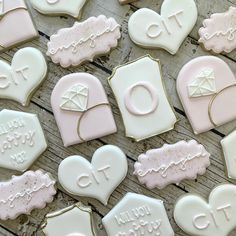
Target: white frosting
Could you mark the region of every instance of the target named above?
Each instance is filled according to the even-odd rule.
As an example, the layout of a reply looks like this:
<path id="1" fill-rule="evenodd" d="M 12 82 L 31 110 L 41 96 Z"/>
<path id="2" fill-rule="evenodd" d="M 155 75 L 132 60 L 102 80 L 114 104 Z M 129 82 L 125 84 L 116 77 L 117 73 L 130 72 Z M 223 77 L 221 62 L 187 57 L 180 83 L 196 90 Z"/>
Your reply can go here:
<path id="1" fill-rule="evenodd" d="M 56 15 L 64 14 L 73 16 L 73 17 L 77 18 L 79 17 L 80 19 L 81 11 L 82 9 L 87 0 L 70 0 L 70 2 L 68 5 L 68 0 L 39 0 L 41 1 L 35 0 L 30 0 L 30 1 L 32 5 L 35 9 L 43 14 Z"/>
<path id="2" fill-rule="evenodd" d="M 134 235 L 157 236 L 174 236 L 173 230 L 170 224 L 162 201 L 137 194 L 133 193 L 128 193 L 102 220 L 102 222 L 105 227 L 108 236 L 129 236 Z"/>
<path id="3" fill-rule="evenodd" d="M 214 71 L 212 68 L 204 68 L 196 77 L 195 79 L 188 84 L 188 87 L 189 97 L 198 97 L 211 95 L 217 93 L 216 86 Z"/>
<path id="4" fill-rule="evenodd" d="M 94 232 L 93 231 L 91 209 L 87 207 L 81 207 L 74 206 L 76 207 L 71 207 L 63 209 L 57 212 L 50 214 L 49 213 L 46 217 L 46 225 L 44 229 L 43 227 L 43 232 L 48 236 L 95 236 Z"/>
<path id="5" fill-rule="evenodd" d="M 187 233 L 191 235 L 202 236 L 226 236 L 235 228 L 236 224 L 236 203 L 235 199 L 236 193 L 236 186 L 231 184 L 227 184 L 216 187 L 212 192 L 209 197 L 209 204 L 202 198 L 193 194 L 188 194 L 177 201 L 174 211 L 174 217 L 177 224 Z"/>
<path id="6" fill-rule="evenodd" d="M 77 84 L 75 85 L 74 85 L 69 89 L 66 91 L 62 97 L 62 102 L 60 106 L 62 110 L 74 111 L 83 112 L 87 110 L 88 99 L 89 91 L 88 87 L 82 84 Z"/>
<path id="7" fill-rule="evenodd" d="M 135 61 L 123 66 L 117 68 L 109 79 L 109 82 L 117 100 L 123 119 L 126 130 L 126 135 L 133 138 L 138 141 L 167 131 L 173 128 L 177 120 L 173 111 L 167 99 L 163 85 L 161 76 L 160 65 L 157 61 L 148 56 L 146 56 Z"/>
<path id="8" fill-rule="evenodd" d="M 135 12 L 130 18 L 128 24 L 128 28 L 129 34 L 133 42 L 141 46 L 149 48 L 162 48 L 166 50 L 172 54 L 175 54 L 178 50 L 183 41 L 187 36 L 195 25 L 197 18 L 197 9 L 194 0 L 165 0 L 162 5 L 161 10 L 161 16 L 154 11 L 146 8 L 143 8 Z"/>
<path id="9" fill-rule="evenodd" d="M 229 178 L 236 179 L 236 131 L 234 131 L 220 141 L 222 142 L 221 143 L 224 155 L 226 165 L 227 169 L 227 173 Z"/>
<path id="10" fill-rule="evenodd" d="M 47 64 L 45 59 L 42 53 L 38 50 L 34 48 L 28 47 L 17 51 L 13 58 L 11 66 L 4 61 L 0 61 L 0 98 L 11 99 L 20 103 L 24 106 L 28 105 L 29 98 L 37 87 L 40 85 L 46 76 L 47 72 Z"/>
<path id="11" fill-rule="evenodd" d="M 80 156 L 71 156 L 62 161 L 59 167 L 58 173 L 58 177 L 59 181 L 64 188 L 70 193 L 75 195 L 92 197 L 97 199 L 106 205 L 110 196 L 114 190 L 123 180 L 126 176 L 128 168 L 127 163 L 126 157 L 122 150 L 115 146 L 111 145 L 106 145 L 96 150 L 92 158 L 91 164 L 84 158 Z"/>
<path id="12" fill-rule="evenodd" d="M 38 117 L 34 114 L 27 113 L 8 110 L 2 110 L 0 113 L 0 166 L 8 169 L 17 170 L 22 172 L 28 169 L 32 164 L 46 149 L 47 145 L 43 131 L 39 122 Z"/>

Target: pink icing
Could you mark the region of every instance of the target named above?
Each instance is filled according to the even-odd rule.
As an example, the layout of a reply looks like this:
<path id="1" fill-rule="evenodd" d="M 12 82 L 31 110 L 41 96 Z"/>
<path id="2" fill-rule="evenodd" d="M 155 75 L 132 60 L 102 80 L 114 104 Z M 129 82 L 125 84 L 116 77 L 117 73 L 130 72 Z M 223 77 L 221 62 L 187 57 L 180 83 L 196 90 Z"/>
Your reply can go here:
<path id="1" fill-rule="evenodd" d="M 179 184 L 181 180 L 188 179 L 195 179 L 197 176 L 197 174 L 203 175 L 210 164 L 209 156 L 210 155 L 201 144 L 198 144 L 195 140 L 187 141 L 181 141 L 173 145 L 165 144 L 162 148 L 150 150 L 145 154 L 141 154 L 138 158 L 138 161 L 134 165 L 134 173 L 138 178 L 141 183 L 146 185 L 150 189 L 157 187 L 161 189 L 168 185 L 168 184 L 175 183 Z"/>
<path id="2" fill-rule="evenodd" d="M 49 203 L 53 201 L 53 197 L 56 193 L 55 185 L 55 181 L 47 174 L 43 173 L 43 172 L 39 170 L 35 172 L 31 171 L 26 172 L 20 176 L 13 176 L 11 180 L 7 182 L 0 182 L 0 220 L 14 219 L 21 214 L 29 214 L 32 210 L 37 208 L 41 209 L 45 207 L 46 203 Z"/>
<path id="3" fill-rule="evenodd" d="M 52 92 L 51 101 L 52 108 L 65 146 L 69 146 L 75 144 L 105 136 L 116 132 L 117 130 L 116 126 L 110 106 L 103 87 L 99 80 L 95 77 L 89 74 L 85 73 L 75 73 L 66 76 L 61 79 L 57 84 Z M 61 98 L 66 90 L 77 84 L 81 84 L 87 86 L 89 90 L 88 96 L 88 100 L 87 109 L 92 108 L 91 110 L 85 111 L 85 114 L 83 116 L 83 112 L 73 111 L 69 111 L 61 109 Z M 79 130 L 81 138 L 79 137 L 78 130 Z M 98 107 L 91 108 L 95 106 Z"/>
<path id="4" fill-rule="evenodd" d="M 34 38 L 38 36 L 38 33 L 35 28 L 29 13 L 25 4 L 23 0 L 17 0 L 11 1 L 7 0 L 3 0 L 3 10 L 2 15 L 0 12 L 0 49 L 1 51 L 1 47 L 8 48 L 20 43 L 24 42 L 30 39 Z M 18 8 L 24 8 L 22 9 L 16 9 Z"/>
<path id="5" fill-rule="evenodd" d="M 81 23 L 76 22 L 73 27 L 59 30 L 57 34 L 51 36 L 50 41 L 48 44 L 48 48 L 47 55 L 51 57 L 52 61 L 55 63 L 59 63 L 63 67 L 67 67 L 72 65 L 76 66 L 80 64 L 85 61 L 92 61 L 95 56 L 108 53 L 110 49 L 116 47 L 118 43 L 118 39 L 121 37 L 120 30 L 120 25 L 118 25 L 114 18 L 108 18 L 102 15 L 96 17 L 91 17 L 85 21 Z"/>
<path id="6" fill-rule="evenodd" d="M 230 89 L 226 89 L 223 93 L 219 93 L 218 95 L 213 95 L 198 97 L 197 98 L 189 97 L 188 90 L 188 86 L 191 81 L 195 79 L 199 72 L 205 68 L 210 68 L 214 70 L 215 79 L 216 87 L 216 93 L 227 87 L 231 85 L 236 84 L 235 78 L 231 70 L 227 64 L 222 60 L 216 57 L 210 56 L 203 56 L 192 60 L 185 65 L 181 70 L 178 76 L 177 83 L 177 91 L 187 116 L 196 135 L 197 134 L 202 133 L 212 129 L 216 126 L 219 126 L 231 121 L 236 118 L 236 110 L 231 108 L 236 107 L 236 86 Z M 212 108 L 209 110 L 209 106 L 214 96 L 216 96 L 212 104 Z M 213 123 L 212 122 L 209 115 L 208 108 L 210 113 Z"/>
<path id="7" fill-rule="evenodd" d="M 203 27 L 199 29 L 199 33 L 200 37 L 199 42 L 203 43 L 205 48 L 208 50 L 212 50 L 216 53 L 220 53 L 224 51 L 228 53 L 232 51 L 232 50 L 236 48 L 236 18 L 235 16 L 236 12 L 236 8 L 234 7 L 230 7 L 228 11 L 224 13 L 219 13 L 213 14 L 210 18 L 203 21 Z"/>

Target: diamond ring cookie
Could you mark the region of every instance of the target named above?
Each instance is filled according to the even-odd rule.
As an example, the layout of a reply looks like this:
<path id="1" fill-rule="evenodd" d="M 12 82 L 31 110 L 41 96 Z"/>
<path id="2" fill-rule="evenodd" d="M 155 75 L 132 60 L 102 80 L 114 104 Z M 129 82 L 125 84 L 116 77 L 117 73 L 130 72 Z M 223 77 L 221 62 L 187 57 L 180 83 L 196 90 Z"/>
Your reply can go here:
<path id="1" fill-rule="evenodd" d="M 228 11 L 223 13 L 217 13 L 213 14 L 210 18 L 203 21 L 203 27 L 199 29 L 199 33 L 200 37 L 199 42 L 203 44 L 204 48 L 207 50 L 211 50 L 215 53 L 219 53 L 224 52 L 229 53 L 235 49 L 236 47 L 236 20 L 235 16 L 236 12 L 236 7 L 230 7 Z"/>
<path id="2" fill-rule="evenodd" d="M 12 179 L 6 182 L 0 182 L 0 219 L 2 220 L 13 219 L 17 218 L 20 214 L 30 214 L 33 209 L 41 209 L 45 207 L 47 203 L 53 202 L 53 197 L 56 193 L 55 184 L 55 180 L 51 177 L 49 173 L 45 173 L 40 170 L 36 171 L 26 171 L 23 175 L 19 176 L 13 176 Z"/>
<path id="3" fill-rule="evenodd" d="M 30 98 L 46 77 L 47 73 L 47 64 L 45 59 L 42 53 L 38 49 L 30 47 L 19 49 L 15 54 L 10 65 L 6 62 L 0 59 L 0 98 L 10 99 L 18 102 L 25 106 L 29 105 Z"/>
<path id="4" fill-rule="evenodd" d="M 108 18 L 103 15 L 96 17 L 91 17 L 83 22 L 76 22 L 71 28 L 67 28 L 59 30 L 56 34 L 52 35 L 48 44 L 48 48 L 47 55 L 51 58 L 54 63 L 59 63 L 62 67 L 77 66 L 86 61 L 93 61 L 94 57 L 105 54 L 109 53 L 111 49 L 116 47 L 121 36 L 120 30 L 120 26 L 114 18 Z"/>
<path id="5" fill-rule="evenodd" d="M 33 8 L 40 12 L 40 13 L 48 15 L 69 15 L 79 19 L 81 16 L 81 11 L 87 0 L 70 0 L 70 2 L 68 5 L 68 0 L 39 0 L 41 1 L 35 0 L 30 0 L 31 4 L 32 4 Z"/>
<path id="6" fill-rule="evenodd" d="M 212 56 L 203 56 L 194 59 L 187 63 L 180 71 L 177 80 L 177 91 L 187 116 L 196 135 L 207 131 L 236 119 L 236 110 L 231 108 L 236 107 L 236 80 L 234 75 L 228 65 L 222 59 Z"/>
<path id="7" fill-rule="evenodd" d="M 173 230 L 169 222 L 163 202 L 163 201 L 152 198 L 146 196 L 133 193 L 127 193 L 121 201 L 102 219 L 102 222 L 105 227 L 108 236 L 118 236 L 139 235 L 158 236 L 156 235 L 170 236 L 174 236 Z"/>
<path id="8" fill-rule="evenodd" d="M 236 224 L 236 204 L 235 200 L 236 190 L 236 186 L 231 184 L 225 184 L 217 187 L 211 192 L 207 203 L 202 197 L 194 194 L 187 194 L 178 200 L 175 206 L 174 213 L 174 217 L 176 222 L 179 227 L 189 235 L 204 236 L 227 236 L 235 228 Z"/>
<path id="9" fill-rule="evenodd" d="M 134 165 L 134 175 L 136 175 L 141 183 L 146 185 L 150 189 L 157 188 L 161 189 L 172 183 L 179 184 L 181 180 L 188 179 L 197 179 L 197 174 L 202 175 L 206 172 L 206 168 L 211 164 L 209 159 L 210 155 L 201 144 L 199 144 L 194 140 L 189 141 L 181 141 L 175 144 L 165 144 L 162 148 L 150 150 L 143 154 L 138 157 L 138 161 Z"/>
<path id="10" fill-rule="evenodd" d="M 29 12 L 27 6 L 23 0 L 0 0 L 0 52 L 4 51 L 8 49 L 38 37 L 38 33 L 34 26 Z"/>
<path id="11" fill-rule="evenodd" d="M 115 68 L 112 75 L 108 80 L 115 96 L 122 116 L 126 131 L 126 136 L 134 139 L 138 141 L 172 130 L 177 120 L 172 108 L 169 103 L 167 98 L 166 93 L 162 79 L 160 62 L 147 55 L 127 64 Z"/>
<path id="12" fill-rule="evenodd" d="M 80 156 L 70 156 L 63 160 L 59 166 L 58 173 L 58 178 L 60 183 L 63 187 L 66 190 L 70 193 L 75 195 L 82 196 L 92 197 L 97 199 L 105 205 L 107 205 L 108 200 L 110 196 L 117 186 L 123 181 L 127 174 L 128 168 L 127 160 L 125 155 L 122 150 L 115 146 L 111 145 L 106 145 L 96 150 L 92 158 L 91 163 L 84 158 Z"/>
<path id="13" fill-rule="evenodd" d="M 96 235 L 93 228 L 93 222 L 92 211 L 90 207 L 85 206 L 81 203 L 77 203 L 73 205 L 55 212 L 47 214 L 46 217 L 45 221 L 42 226 L 43 233 L 47 236 L 66 236 L 64 235 L 71 236 L 94 236 Z"/>
<path id="14" fill-rule="evenodd" d="M 80 143 L 98 138 L 115 133 L 117 130 L 111 109 L 104 89 L 100 81 L 95 77 L 87 73 L 76 73 L 67 75 L 60 79 L 53 91 L 51 97 L 51 103 L 54 115 L 62 137 L 63 142 L 66 147 L 75 144 Z"/>
<path id="15" fill-rule="evenodd" d="M 128 30 L 131 40 L 136 44 L 142 47 L 147 48 L 160 48 L 164 49 L 170 53 L 175 54 L 178 50 L 184 40 L 191 31 L 196 23 L 198 14 L 196 5 L 194 0 L 164 0 L 161 9 L 161 15 L 150 9 L 144 8 L 137 10 L 130 18 L 128 24 Z"/>
<path id="16" fill-rule="evenodd" d="M 41 126 L 39 121 L 37 115 L 33 114 L 15 111 L 9 110 L 2 110 L 0 113 L 0 167 L 19 171 L 23 172 L 28 169 L 39 156 L 45 151 L 47 147 L 47 143 Z"/>

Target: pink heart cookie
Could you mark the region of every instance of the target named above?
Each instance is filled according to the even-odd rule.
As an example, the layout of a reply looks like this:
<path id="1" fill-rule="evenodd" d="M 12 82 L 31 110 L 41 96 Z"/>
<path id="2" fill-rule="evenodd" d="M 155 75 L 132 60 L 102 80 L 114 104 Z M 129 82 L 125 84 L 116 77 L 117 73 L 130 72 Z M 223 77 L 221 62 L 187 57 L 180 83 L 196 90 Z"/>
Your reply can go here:
<path id="1" fill-rule="evenodd" d="M 177 83 L 177 91 L 181 101 L 195 134 L 203 133 L 210 130 L 215 127 L 222 125 L 235 119 L 236 117 L 236 110 L 231 108 L 236 107 L 236 80 L 229 66 L 222 60 L 213 56 L 203 56 L 192 60 L 185 65 L 181 70 L 178 76 Z"/>
<path id="2" fill-rule="evenodd" d="M 51 97 L 51 103 L 54 114 L 65 146 L 68 146 L 102 137 L 116 132 L 117 130 L 113 116 L 106 94 L 102 85 L 97 78 L 87 73 L 74 73 L 64 77 L 58 82 L 53 91 Z"/>

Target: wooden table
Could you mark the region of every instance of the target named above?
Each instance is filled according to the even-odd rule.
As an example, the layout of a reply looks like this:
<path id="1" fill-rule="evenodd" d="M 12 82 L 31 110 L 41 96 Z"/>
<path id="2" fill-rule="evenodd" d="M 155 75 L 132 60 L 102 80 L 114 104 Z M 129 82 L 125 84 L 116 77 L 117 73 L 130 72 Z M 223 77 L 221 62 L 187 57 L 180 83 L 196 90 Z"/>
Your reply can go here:
<path id="1" fill-rule="evenodd" d="M 186 235 L 176 225 L 173 219 L 173 208 L 177 198 L 188 192 L 201 194 L 203 197 L 207 197 L 211 190 L 219 183 L 234 182 L 225 176 L 222 151 L 219 143 L 221 139 L 236 127 L 236 121 L 198 136 L 194 135 L 181 105 L 175 89 L 176 78 L 182 66 L 191 59 L 203 55 L 210 55 L 198 45 L 198 32 L 203 20 L 213 13 L 226 11 L 231 6 L 236 6 L 236 0 L 197 0 L 199 15 L 197 23 L 192 32 L 186 39 L 177 54 L 173 56 L 162 50 L 145 50 L 133 44 L 129 38 L 127 31 L 127 22 L 133 12 L 142 7 L 147 7 L 159 12 L 163 0 L 144 0 L 125 6 L 120 6 L 117 0 L 88 0 L 83 12 L 83 20 L 91 16 L 96 16 L 100 14 L 115 17 L 122 27 L 122 38 L 117 48 L 109 55 L 99 58 L 92 63 L 88 63 L 77 68 L 64 69 L 48 60 L 49 72 L 48 77 L 41 87 L 34 95 L 29 107 L 25 108 L 15 102 L 0 100 L 0 107 L 10 109 L 30 112 L 38 114 L 44 129 L 49 146 L 47 150 L 34 164 L 31 168 L 35 170 L 41 168 L 51 173 L 56 178 L 59 163 L 68 156 L 74 154 L 84 155 L 89 161 L 93 152 L 99 147 L 106 144 L 113 144 L 122 148 L 127 155 L 129 167 L 128 176 L 112 195 L 106 207 L 96 200 L 72 196 L 66 193 L 59 184 L 55 201 L 42 210 L 34 210 L 30 216 L 21 216 L 12 221 L 0 221 L 0 235 L 41 235 L 39 227 L 46 213 L 71 205 L 79 200 L 92 207 L 99 236 L 105 236 L 106 234 L 101 223 L 101 218 L 109 212 L 127 192 L 135 192 L 163 200 L 171 223 L 177 236 Z M 137 143 L 125 137 L 124 128 L 118 108 L 110 88 L 107 83 L 107 79 L 115 66 L 128 62 L 146 54 L 150 55 L 161 60 L 165 84 L 171 101 L 179 120 L 174 130 L 147 140 Z M 99 78 L 102 82 L 108 95 L 118 128 L 117 134 L 68 148 L 64 148 L 52 111 L 50 103 L 51 92 L 58 80 L 63 76 L 74 72 L 88 72 Z M 161 147 L 165 143 L 174 143 L 180 140 L 188 140 L 195 139 L 204 145 L 211 154 L 211 165 L 204 176 L 200 176 L 196 181 L 183 181 L 179 186 L 171 185 L 162 190 L 155 189 L 150 191 L 140 184 L 133 174 L 133 165 L 138 156 L 149 149 Z M 31 9 L 33 17 L 40 34 L 40 38 L 22 46 L 33 46 L 45 53 L 49 36 L 56 32 L 60 28 L 73 26 L 74 19 L 69 17 L 50 17 L 44 16 Z M 236 76 L 236 51 L 226 55 L 222 54 L 218 56 L 229 64 Z M 20 174 L 8 170 L 0 169 L 0 180 L 8 180 L 12 174 Z M 10 62 L 13 55 L 19 48 L 0 54 L 1 58 Z M 235 231 L 230 235 L 236 235 Z"/>

